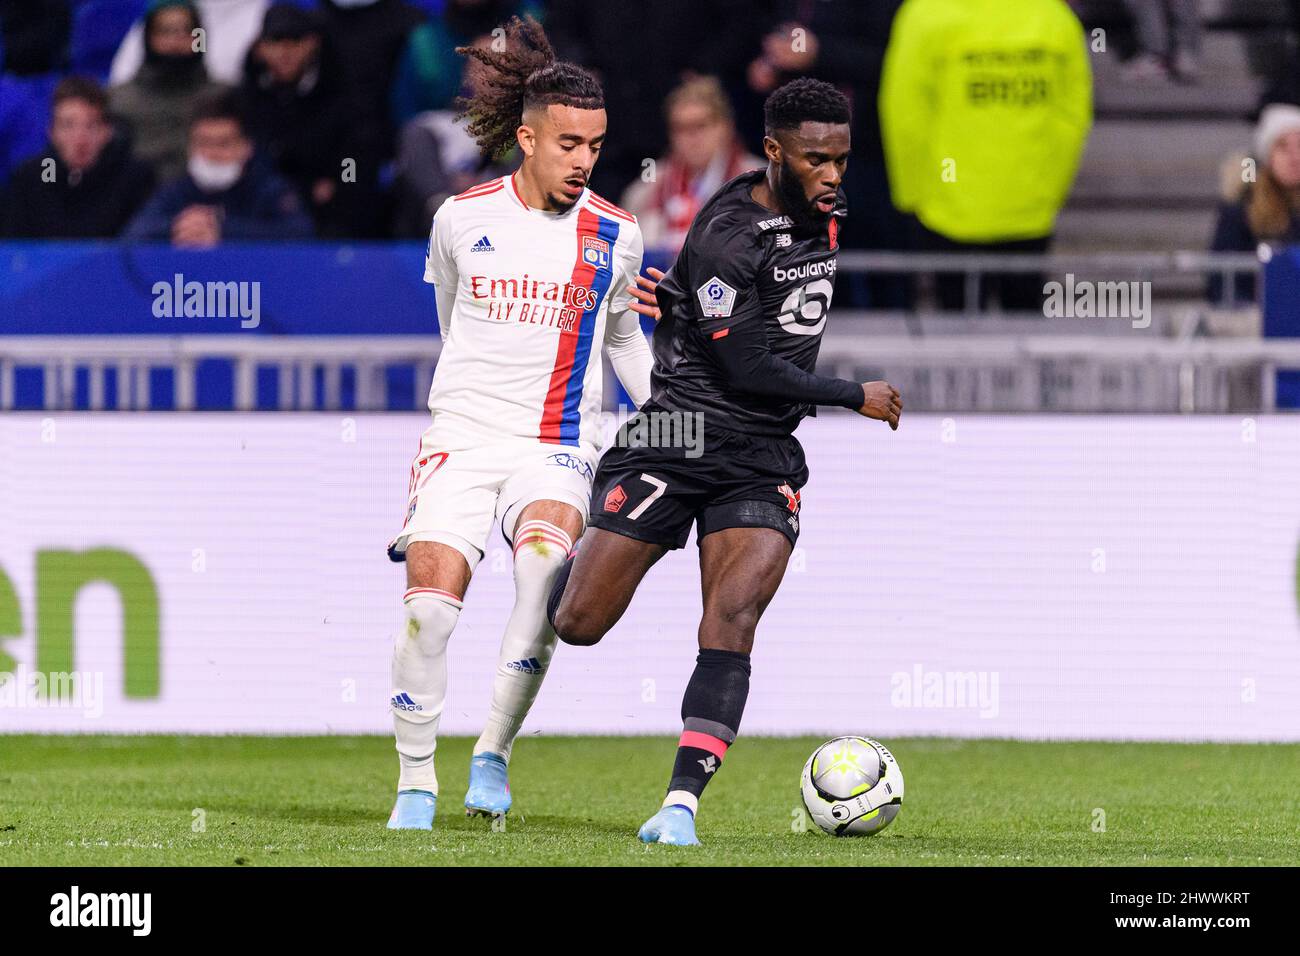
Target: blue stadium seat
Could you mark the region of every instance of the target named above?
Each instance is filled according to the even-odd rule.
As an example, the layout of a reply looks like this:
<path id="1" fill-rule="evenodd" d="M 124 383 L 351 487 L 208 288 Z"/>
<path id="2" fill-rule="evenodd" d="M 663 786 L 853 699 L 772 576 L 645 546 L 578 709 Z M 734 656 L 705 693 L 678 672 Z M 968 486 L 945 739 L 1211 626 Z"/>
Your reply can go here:
<path id="1" fill-rule="evenodd" d="M 50 101 L 54 88 L 61 78 L 59 74 L 46 74 L 22 77 L 0 74 L 0 185 L 7 181 L 14 168 L 42 150 L 46 146 L 50 112 Z"/>
<path id="2" fill-rule="evenodd" d="M 102 81 L 107 78 L 113 57 L 132 24 L 143 15 L 148 0 L 82 0 L 74 9 L 70 53 L 71 72 L 95 77 Z"/>

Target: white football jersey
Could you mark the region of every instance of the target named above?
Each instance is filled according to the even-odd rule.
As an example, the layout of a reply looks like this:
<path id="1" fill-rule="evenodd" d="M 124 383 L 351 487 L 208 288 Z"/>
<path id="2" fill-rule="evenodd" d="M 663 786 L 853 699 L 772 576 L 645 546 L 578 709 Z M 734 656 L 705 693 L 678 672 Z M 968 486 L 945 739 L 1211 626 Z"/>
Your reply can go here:
<path id="1" fill-rule="evenodd" d="M 426 257 L 425 280 L 438 286 L 440 308 L 454 290 L 451 314 L 440 316 L 443 344 L 429 396 L 434 431 L 450 445 L 517 437 L 564 445 L 599 444 L 603 378 L 601 355 L 609 316 L 627 312 L 635 279 L 641 268 L 643 244 L 636 218 L 586 189 L 568 212 L 554 213 L 528 207 L 517 190 L 512 175 L 482 184 L 446 200 L 435 216 Z"/>

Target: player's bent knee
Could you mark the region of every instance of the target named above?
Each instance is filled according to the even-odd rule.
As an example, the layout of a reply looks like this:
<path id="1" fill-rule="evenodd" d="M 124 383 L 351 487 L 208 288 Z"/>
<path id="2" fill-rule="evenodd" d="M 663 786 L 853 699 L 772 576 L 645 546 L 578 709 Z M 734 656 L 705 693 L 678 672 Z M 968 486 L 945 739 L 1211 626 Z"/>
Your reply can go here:
<path id="1" fill-rule="evenodd" d="M 561 604 L 554 615 L 554 625 L 557 636 L 562 642 L 574 646 L 592 646 L 598 643 L 607 631 L 607 627 L 593 615 L 573 609 L 571 605 Z"/>

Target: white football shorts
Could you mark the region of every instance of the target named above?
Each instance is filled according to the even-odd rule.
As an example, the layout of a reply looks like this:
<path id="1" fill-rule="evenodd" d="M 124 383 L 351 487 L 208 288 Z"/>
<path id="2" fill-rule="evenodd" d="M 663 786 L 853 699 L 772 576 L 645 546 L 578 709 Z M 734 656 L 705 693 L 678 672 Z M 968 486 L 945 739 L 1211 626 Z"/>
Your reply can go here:
<path id="1" fill-rule="evenodd" d="M 388 547 L 389 558 L 401 562 L 411 541 L 436 541 L 454 548 L 464 555 L 472 571 L 482 556 L 495 520 L 507 541 L 513 544 L 513 533 L 520 513 L 526 505 L 539 500 L 555 500 L 573 505 L 586 521 L 594 469 L 600 453 L 591 445 L 570 446 L 519 438 L 510 438 L 454 449 L 439 448 L 429 428 L 423 435 L 420 450 L 412 462 L 406 516 L 401 531 Z"/>

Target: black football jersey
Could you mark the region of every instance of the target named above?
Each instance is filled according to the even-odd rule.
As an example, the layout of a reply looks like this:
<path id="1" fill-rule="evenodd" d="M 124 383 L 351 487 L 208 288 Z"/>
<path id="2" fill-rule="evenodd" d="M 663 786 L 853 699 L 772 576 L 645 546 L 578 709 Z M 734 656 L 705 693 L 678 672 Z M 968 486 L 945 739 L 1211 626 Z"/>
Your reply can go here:
<path id="1" fill-rule="evenodd" d="M 844 215 L 843 196 L 827 222 L 803 227 L 755 202 L 750 191 L 765 175 L 765 169 L 742 174 L 724 185 L 701 209 L 672 268 L 658 285 L 657 298 L 662 315 L 653 333 L 652 402 L 665 409 L 705 413 L 706 424 L 754 434 L 789 435 L 812 408 L 808 404 L 741 392 L 732 387 L 711 353 L 709 340 L 724 335 L 741 322 L 761 322 L 773 354 L 813 373 L 832 298 L 840 218 Z"/>

